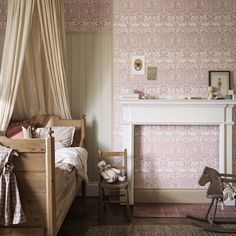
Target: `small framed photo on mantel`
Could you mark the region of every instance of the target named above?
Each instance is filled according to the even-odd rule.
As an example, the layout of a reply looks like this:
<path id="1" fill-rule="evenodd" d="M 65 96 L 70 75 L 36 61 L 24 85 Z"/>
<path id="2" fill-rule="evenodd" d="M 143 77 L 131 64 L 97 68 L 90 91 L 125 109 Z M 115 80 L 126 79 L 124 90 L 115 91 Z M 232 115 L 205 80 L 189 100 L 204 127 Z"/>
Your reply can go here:
<path id="1" fill-rule="evenodd" d="M 221 99 L 225 98 L 226 95 L 228 95 L 228 90 L 230 90 L 230 71 L 209 71 L 209 86 L 212 87 L 213 87 L 213 91 L 216 95 L 216 98 Z"/>

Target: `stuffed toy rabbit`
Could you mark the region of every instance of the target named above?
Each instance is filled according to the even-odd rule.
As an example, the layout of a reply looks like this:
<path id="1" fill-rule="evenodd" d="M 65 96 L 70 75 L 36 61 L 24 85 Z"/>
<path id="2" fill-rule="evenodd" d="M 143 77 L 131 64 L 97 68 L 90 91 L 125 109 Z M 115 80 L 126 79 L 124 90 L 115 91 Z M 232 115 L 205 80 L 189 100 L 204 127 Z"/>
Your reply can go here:
<path id="1" fill-rule="evenodd" d="M 106 182 L 111 183 L 112 183 L 118 180 L 118 181 L 123 182 L 126 180 L 126 176 L 121 176 L 121 170 L 114 168 L 109 165 L 103 160 L 97 164 L 98 170 L 99 168 L 99 173 L 103 178 Z"/>

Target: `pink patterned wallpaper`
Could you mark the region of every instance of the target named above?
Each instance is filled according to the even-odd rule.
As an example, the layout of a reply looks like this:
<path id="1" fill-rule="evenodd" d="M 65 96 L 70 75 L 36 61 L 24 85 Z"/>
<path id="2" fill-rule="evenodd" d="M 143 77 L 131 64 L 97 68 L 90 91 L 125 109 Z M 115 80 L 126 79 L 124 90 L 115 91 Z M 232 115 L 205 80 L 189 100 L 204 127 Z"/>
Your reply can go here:
<path id="1" fill-rule="evenodd" d="M 75 31 L 102 31 L 111 30 L 112 26 L 112 0 L 65 0 L 65 22 L 66 30 Z"/>
<path id="2" fill-rule="evenodd" d="M 206 165 L 218 169 L 219 144 L 218 139 L 219 134 L 217 126 L 185 126 L 156 126 L 155 129 L 151 126 L 135 126 L 135 171 L 135 188 L 143 187 L 154 188 L 199 188 L 198 183 L 198 179 L 202 172 L 203 167 Z"/>
<path id="3" fill-rule="evenodd" d="M 5 0 L 0 0 L 0 30 L 4 30 L 6 28 L 7 14 L 7 2 L 9 1 Z"/>
<path id="4" fill-rule="evenodd" d="M 65 0 L 65 24 L 66 30 L 71 31 L 107 31 L 111 30 L 112 26 L 112 0 Z M 4 30 L 6 26 L 7 14 L 7 0 L 0 0 L 0 29 Z"/>
<path id="5" fill-rule="evenodd" d="M 114 101 L 113 105 L 114 117 L 114 145 L 116 150 L 122 148 L 122 128 L 121 124 L 122 112 L 118 97 L 123 88 L 132 88 L 162 98 L 182 98 L 188 96 L 205 96 L 207 92 L 209 70 L 230 70 L 232 79 L 235 80 L 236 66 L 236 0 L 230 0 L 155 0 L 113 0 L 113 25 L 114 35 L 113 39 L 114 55 Z M 196 178 L 201 170 L 206 164 L 217 168 L 218 162 L 218 129 L 203 127 L 157 127 L 137 127 L 135 133 L 137 139 L 135 149 L 136 183 L 139 187 L 146 186 L 158 187 L 173 186 L 180 188 L 196 188 Z M 157 81 L 147 81 L 145 76 L 137 76 L 131 75 L 131 55 L 146 55 L 146 66 L 157 66 Z M 155 143 L 149 147 L 149 136 L 154 136 Z M 171 173 L 171 179 L 165 180 L 167 173 Z M 164 176 L 160 174 L 159 169 L 164 170 Z M 183 167 L 174 174 L 178 167 Z M 201 150 L 202 145 L 208 149 Z M 172 147 L 170 153 L 167 147 Z M 155 181 L 150 176 L 156 176 Z M 183 160 L 188 157 L 188 162 Z M 147 174 L 148 165 L 150 172 Z M 140 153 L 141 159 L 137 159 Z M 158 152 L 161 146 L 161 153 Z"/>

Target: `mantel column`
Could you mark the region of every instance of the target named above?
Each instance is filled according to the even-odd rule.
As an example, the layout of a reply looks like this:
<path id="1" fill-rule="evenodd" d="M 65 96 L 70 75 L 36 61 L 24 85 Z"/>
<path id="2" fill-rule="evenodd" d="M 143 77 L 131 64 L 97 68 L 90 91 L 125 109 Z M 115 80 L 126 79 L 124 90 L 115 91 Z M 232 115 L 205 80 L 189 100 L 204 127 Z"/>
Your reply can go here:
<path id="1" fill-rule="evenodd" d="M 123 148 L 126 148 L 127 150 L 127 175 L 129 187 L 129 200 L 131 205 L 133 205 L 134 201 L 134 160 L 134 126 L 132 123 L 126 122 L 127 123 L 123 123 Z"/>
<path id="2" fill-rule="evenodd" d="M 233 170 L 232 168 L 233 156 L 233 131 L 232 133 L 234 123 L 232 119 L 232 113 L 233 107 L 232 105 L 228 105 L 225 109 L 225 121 L 226 119 L 225 126 L 225 150 L 225 173 L 230 174 L 232 174 Z"/>

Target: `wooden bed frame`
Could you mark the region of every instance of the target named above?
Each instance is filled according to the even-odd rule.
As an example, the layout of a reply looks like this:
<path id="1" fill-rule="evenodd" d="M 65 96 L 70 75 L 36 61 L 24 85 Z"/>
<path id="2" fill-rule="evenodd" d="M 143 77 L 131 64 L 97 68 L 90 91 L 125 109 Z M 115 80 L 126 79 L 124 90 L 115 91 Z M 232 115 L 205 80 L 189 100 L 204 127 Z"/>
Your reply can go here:
<path id="1" fill-rule="evenodd" d="M 55 236 L 58 232 L 69 209 L 73 201 L 72 197 L 67 204 L 63 202 L 61 215 L 56 216 L 56 208 L 61 202 L 56 198 L 55 167 L 54 139 L 49 131 L 48 137 L 44 139 L 11 139 L 4 136 L 0 136 L 0 144 L 6 146 L 11 147 L 19 153 L 19 157 L 14 157 L 15 172 L 17 179 L 22 205 L 27 218 L 27 222 L 22 224 L 8 227 L 0 227 L 0 236 L 10 235 L 19 236 L 27 235 L 40 236 Z M 34 121 L 48 127 L 51 126 L 74 126 L 81 129 L 80 147 L 85 147 L 85 128 L 86 124 L 85 117 L 79 120 L 62 120 L 54 116 L 36 116 Z M 82 193 L 85 194 L 85 184 L 82 180 L 77 182 L 75 194 L 82 185 Z M 67 192 L 65 190 L 62 197 L 66 197 Z"/>

